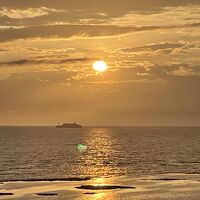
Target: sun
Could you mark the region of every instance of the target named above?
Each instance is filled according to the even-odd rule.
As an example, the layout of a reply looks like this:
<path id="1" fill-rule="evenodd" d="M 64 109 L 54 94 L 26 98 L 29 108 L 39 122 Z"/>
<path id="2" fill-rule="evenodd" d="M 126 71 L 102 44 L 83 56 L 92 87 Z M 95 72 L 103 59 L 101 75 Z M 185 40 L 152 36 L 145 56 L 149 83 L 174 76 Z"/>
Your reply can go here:
<path id="1" fill-rule="evenodd" d="M 100 61 L 95 61 L 93 64 L 93 69 L 98 72 L 103 72 L 107 70 L 108 68 L 108 67 L 105 61 L 99 60 Z"/>

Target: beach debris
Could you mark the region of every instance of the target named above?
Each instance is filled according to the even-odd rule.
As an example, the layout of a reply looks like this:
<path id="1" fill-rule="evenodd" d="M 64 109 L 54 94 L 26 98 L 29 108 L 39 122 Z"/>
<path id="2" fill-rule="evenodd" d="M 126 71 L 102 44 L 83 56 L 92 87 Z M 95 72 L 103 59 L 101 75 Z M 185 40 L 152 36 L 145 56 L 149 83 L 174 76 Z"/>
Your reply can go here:
<path id="1" fill-rule="evenodd" d="M 55 193 L 37 193 L 38 196 L 57 196 L 59 194 Z"/>
<path id="2" fill-rule="evenodd" d="M 85 152 L 87 149 L 87 145 L 83 144 L 78 144 L 77 146 L 77 150 L 81 153 Z"/>
<path id="3" fill-rule="evenodd" d="M 97 194 L 93 192 L 86 192 L 82 194 L 86 194 L 90 195 Z"/>
<path id="4" fill-rule="evenodd" d="M 15 195 L 12 193 L 6 193 L 0 192 L 0 196 L 6 196 Z"/>
<path id="5" fill-rule="evenodd" d="M 74 187 L 78 189 L 98 190 L 106 190 L 121 189 L 135 189 L 135 187 L 129 186 L 112 185 L 111 185 L 80 185 L 82 186 Z"/>

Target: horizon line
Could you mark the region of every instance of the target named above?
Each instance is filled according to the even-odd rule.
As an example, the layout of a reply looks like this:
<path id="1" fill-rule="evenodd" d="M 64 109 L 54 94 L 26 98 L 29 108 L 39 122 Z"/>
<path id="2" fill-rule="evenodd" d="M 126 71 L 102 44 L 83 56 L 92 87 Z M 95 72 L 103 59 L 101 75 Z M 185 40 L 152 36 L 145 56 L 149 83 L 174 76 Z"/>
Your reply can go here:
<path id="1" fill-rule="evenodd" d="M 101 128 L 106 127 L 195 127 L 200 128 L 200 125 L 172 125 L 168 124 L 170 125 L 82 125 L 82 128 L 93 127 L 103 127 Z M 31 124 L 33 125 L 29 124 L 28 125 L 18 124 L 11 124 L 13 125 L 0 124 L 0 127 L 56 127 L 56 125 L 48 125 L 42 124 L 44 125 L 36 124 Z"/>

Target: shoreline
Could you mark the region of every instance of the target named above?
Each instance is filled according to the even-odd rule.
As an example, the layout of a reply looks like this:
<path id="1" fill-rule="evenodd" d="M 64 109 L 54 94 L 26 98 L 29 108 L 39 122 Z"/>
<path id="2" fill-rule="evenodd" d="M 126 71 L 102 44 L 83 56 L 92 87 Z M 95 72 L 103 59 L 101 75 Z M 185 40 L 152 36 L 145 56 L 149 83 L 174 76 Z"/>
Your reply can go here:
<path id="1" fill-rule="evenodd" d="M 103 178 L 93 178 L 85 180 L 81 179 L 67 179 L 60 181 L 56 180 L 44 181 L 35 180 L 31 181 L 19 181 L 15 182 L 13 181 L 1 182 L 0 187 L 0 199 L 24 199 L 31 200 L 36 198 L 43 198 L 44 195 L 46 199 L 47 198 L 63 200 L 67 198 L 74 199 L 98 199 L 110 199 L 111 197 L 115 200 L 118 196 L 121 200 L 121 198 L 134 199 L 154 199 L 158 200 L 163 199 L 182 199 L 182 200 L 190 198 L 190 200 L 197 200 L 197 198 L 200 194 L 199 187 L 200 189 L 200 174 L 165 174 L 161 175 L 149 176 L 131 177 L 125 176 L 121 177 Z"/>

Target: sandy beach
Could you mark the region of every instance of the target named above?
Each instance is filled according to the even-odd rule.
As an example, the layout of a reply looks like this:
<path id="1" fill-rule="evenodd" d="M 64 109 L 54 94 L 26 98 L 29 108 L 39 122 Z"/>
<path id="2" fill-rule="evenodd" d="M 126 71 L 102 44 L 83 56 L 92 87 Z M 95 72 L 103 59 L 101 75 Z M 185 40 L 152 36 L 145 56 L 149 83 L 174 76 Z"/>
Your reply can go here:
<path id="1" fill-rule="evenodd" d="M 68 199 L 86 200 L 117 199 L 150 199 L 154 200 L 173 199 L 179 199 L 184 200 L 188 199 L 193 200 L 198 200 L 200 196 L 200 174 L 162 174 L 164 175 L 148 176 L 133 177 L 99 178 L 91 178 L 90 180 L 76 181 L 22 181 L 2 182 L 0 186 L 0 199 L 18 199 L 23 200 L 46 199 L 57 199 L 61 200 Z"/>

